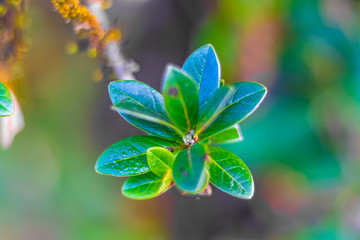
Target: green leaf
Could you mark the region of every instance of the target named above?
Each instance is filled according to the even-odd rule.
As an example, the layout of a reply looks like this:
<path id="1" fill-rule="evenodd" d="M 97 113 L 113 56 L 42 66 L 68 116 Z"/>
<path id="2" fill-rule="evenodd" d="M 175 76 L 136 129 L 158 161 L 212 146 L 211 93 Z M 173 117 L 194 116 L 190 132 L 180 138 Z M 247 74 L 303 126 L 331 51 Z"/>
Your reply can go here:
<path id="1" fill-rule="evenodd" d="M 112 101 L 115 106 L 122 102 L 126 102 L 135 103 L 155 112 L 161 115 L 166 116 L 164 105 L 164 100 L 162 95 L 154 89 L 144 83 L 134 80 L 122 80 L 120 81 L 114 81 L 109 84 L 109 91 L 110 97 Z"/>
<path id="2" fill-rule="evenodd" d="M 214 144 L 220 143 L 218 144 L 227 143 L 232 143 L 239 142 L 243 140 L 243 137 L 239 124 L 235 124 L 234 126 L 229 128 L 224 131 L 223 131 L 216 135 L 211 138 L 211 143 L 216 143 Z"/>
<path id="3" fill-rule="evenodd" d="M 227 86 L 235 88 L 235 91 L 230 99 L 225 106 L 215 113 L 211 120 L 211 125 L 204 127 L 201 126 L 197 133 L 200 140 L 206 139 L 214 135 L 227 129 L 243 120 L 253 112 L 259 105 L 264 98 L 266 94 L 266 88 L 260 84 L 251 82 L 239 82 Z M 211 101 L 209 99 L 209 104 Z"/>
<path id="4" fill-rule="evenodd" d="M 170 122 L 167 118 L 140 105 L 132 103 L 127 102 L 123 102 L 118 104 L 113 108 L 116 110 L 122 115 L 125 115 L 127 120 L 131 119 L 130 123 L 143 130 L 157 136 L 169 139 L 176 141 L 183 142 L 180 140 L 184 137 L 182 132 Z"/>
<path id="5" fill-rule="evenodd" d="M 181 189 L 187 192 L 194 194 L 201 192 L 205 188 L 208 183 L 208 174 L 205 168 L 205 161 L 207 156 L 205 151 L 205 147 L 200 144 L 196 144 L 193 146 L 185 149 L 178 154 L 175 160 L 173 168 L 173 175 L 176 185 Z"/>
<path id="6" fill-rule="evenodd" d="M 217 56 L 215 50 L 212 45 L 208 44 L 200 48 L 191 54 L 184 64 L 182 69 L 190 75 L 195 80 L 199 87 L 199 96 L 200 110 L 205 106 L 206 100 L 210 97 L 216 92 L 219 87 L 220 83 L 220 64 Z"/>
<path id="7" fill-rule="evenodd" d="M 198 121 L 196 134 L 203 131 L 208 127 L 215 121 L 218 116 L 218 114 L 227 104 L 231 98 L 232 98 L 235 91 L 235 88 L 227 86 L 223 86 L 225 87 L 222 87 L 209 99 L 207 104 L 200 113 L 199 121 Z"/>
<path id="8" fill-rule="evenodd" d="M 248 199 L 252 198 L 254 191 L 254 184 L 252 176 L 249 170 L 243 161 L 233 153 L 221 148 L 213 147 L 209 147 L 209 162 L 210 182 L 218 188 L 223 191 L 236 197 Z"/>
<path id="9" fill-rule="evenodd" d="M 178 143 L 177 143 L 153 136 L 134 136 L 132 137 L 126 138 L 112 145 L 102 153 L 97 162 L 95 168 L 98 173 L 122 177 L 141 174 L 150 171 L 150 169 L 147 163 L 147 159 L 146 155 L 149 148 L 154 147 L 169 147 L 178 146 Z"/>
<path id="10" fill-rule="evenodd" d="M 167 149 L 159 147 L 152 147 L 147 150 L 147 160 L 151 171 L 160 177 L 164 176 L 166 172 L 171 171 L 172 171 L 173 164 L 175 159 L 174 155 Z"/>
<path id="11" fill-rule="evenodd" d="M 134 199 L 140 200 L 149 199 L 157 196 L 169 190 L 172 186 L 172 179 L 170 171 L 162 177 L 160 177 L 155 174 L 151 172 L 146 173 L 141 175 L 129 177 L 124 184 L 122 188 L 122 192 L 124 196 Z"/>
<path id="12" fill-rule="evenodd" d="M 165 100 L 165 104 L 168 115 L 173 123 L 181 129 L 185 134 L 195 127 L 198 119 L 198 110 L 199 106 L 198 99 L 198 94 L 195 82 L 191 77 L 181 70 L 173 66 L 168 66 L 164 78 L 164 87 L 163 92 Z"/>
<path id="13" fill-rule="evenodd" d="M 164 106 L 164 100 L 162 95 L 158 92 L 149 86 L 145 84 L 135 80 L 125 80 L 123 81 L 114 81 L 109 84 L 109 91 L 110 97 L 112 101 L 115 106 L 119 106 L 119 104 L 130 103 L 137 106 L 142 109 L 142 112 L 147 112 L 155 113 L 160 116 L 168 122 L 168 118 Z M 133 125 L 153 135 L 166 138 L 171 140 L 180 141 L 182 140 L 178 133 L 168 126 L 163 126 L 147 120 L 136 117 L 130 114 L 119 113 L 129 122 Z"/>
<path id="14" fill-rule="evenodd" d="M 0 81 L 0 117 L 8 116 L 13 114 L 14 112 L 14 105 L 10 92 L 6 86 L 2 83 Z"/>

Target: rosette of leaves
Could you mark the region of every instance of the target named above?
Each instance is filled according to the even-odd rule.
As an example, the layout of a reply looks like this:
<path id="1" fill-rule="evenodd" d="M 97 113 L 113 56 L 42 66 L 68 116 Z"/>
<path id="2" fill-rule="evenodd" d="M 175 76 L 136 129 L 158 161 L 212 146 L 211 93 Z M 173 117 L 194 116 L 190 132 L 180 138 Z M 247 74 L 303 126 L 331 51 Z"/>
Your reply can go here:
<path id="1" fill-rule="evenodd" d="M 4 84 L 0 82 L 0 117 L 3 117 L 12 115 L 14 112 L 14 104 L 12 99 L 11 94 L 9 90 Z"/>
<path id="2" fill-rule="evenodd" d="M 135 199 L 146 199 L 158 196 L 175 185 L 181 191 L 185 194 L 204 194 L 209 193 L 210 183 L 223 191 L 236 197 L 248 199 L 252 197 L 254 192 L 254 185 L 252 175 L 243 161 L 233 153 L 213 145 L 222 143 L 239 141 L 242 137 L 240 133 L 238 124 L 253 112 L 262 101 L 266 93 L 266 88 L 258 83 L 250 82 L 238 82 L 224 86 L 220 76 L 220 65 L 214 49 L 211 45 L 205 45 L 193 53 L 186 61 L 181 69 L 171 65 L 168 66 L 163 77 L 162 94 L 142 82 L 133 80 L 115 81 L 110 83 L 109 92 L 116 111 L 130 123 L 148 133 L 148 136 L 135 136 L 124 139 L 114 144 L 104 151 L 99 158 L 95 168 L 98 173 L 120 177 L 129 177 L 123 185 L 122 192 L 125 196 Z"/>

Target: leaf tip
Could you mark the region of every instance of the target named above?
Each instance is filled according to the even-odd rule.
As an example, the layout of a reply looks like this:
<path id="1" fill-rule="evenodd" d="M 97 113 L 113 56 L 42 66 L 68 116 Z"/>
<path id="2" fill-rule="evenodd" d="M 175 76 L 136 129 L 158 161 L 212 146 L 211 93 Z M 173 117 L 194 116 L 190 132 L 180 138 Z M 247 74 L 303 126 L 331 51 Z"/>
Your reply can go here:
<path id="1" fill-rule="evenodd" d="M 210 43 L 206 44 L 200 47 L 196 50 L 193 52 L 197 52 L 199 50 L 210 50 L 211 48 L 212 51 L 216 51 L 215 50 L 214 46 Z"/>
<path id="2" fill-rule="evenodd" d="M 108 85 L 108 89 L 110 92 L 110 89 L 114 87 L 114 85 L 119 81 L 111 81 Z"/>
<path id="3" fill-rule="evenodd" d="M 183 78 L 187 78 L 191 80 L 195 85 L 196 87 L 196 83 L 192 76 L 191 76 L 185 71 L 177 66 L 176 66 L 172 64 L 167 64 L 162 79 L 163 84 L 162 89 L 164 93 L 166 86 L 169 82 L 177 81 L 179 80 L 172 80 L 174 79 Z"/>
<path id="4" fill-rule="evenodd" d="M 204 44 L 203 48 L 208 48 L 208 49 L 213 51 L 215 53 L 216 52 L 214 46 L 211 44 L 209 43 L 205 45 Z"/>
<path id="5" fill-rule="evenodd" d="M 244 194 L 240 197 L 243 199 L 249 200 L 253 198 L 255 191 L 255 187 L 253 178 L 252 174 L 250 174 L 251 178 L 251 186 L 249 188 L 245 189 L 243 190 L 245 190 L 245 194 Z"/>
<path id="6" fill-rule="evenodd" d="M 254 184 L 253 184 L 250 192 L 247 192 L 249 193 L 242 198 L 249 200 L 253 198 L 255 190 L 254 192 Z"/>
<path id="7" fill-rule="evenodd" d="M 94 167 L 95 172 L 101 174 L 99 167 L 100 169 L 100 162 L 99 164 L 100 159 L 101 158 L 99 158 L 96 163 Z"/>
<path id="8" fill-rule="evenodd" d="M 257 92 L 258 93 L 263 92 L 262 97 L 259 103 L 261 103 L 267 94 L 268 90 L 266 86 L 260 83 L 256 82 L 249 82 L 247 83 L 252 83 L 252 84 L 257 86 L 258 87 Z"/>
<path id="9" fill-rule="evenodd" d="M 103 156 L 106 151 L 105 149 L 105 151 L 101 153 L 101 154 L 98 158 L 94 167 L 95 172 L 99 174 L 107 175 L 106 173 L 101 170 L 101 169 L 104 165 L 104 158 Z"/>
<path id="10" fill-rule="evenodd" d="M 263 92 L 262 98 L 260 102 L 262 102 L 267 94 L 268 90 L 267 87 L 259 83 L 256 84 L 258 84 L 264 89 L 262 90 Z"/>
<path id="11" fill-rule="evenodd" d="M 262 87 L 263 92 L 264 90 L 266 94 L 267 90 L 267 87 L 264 85 L 260 83 L 256 82 L 252 82 L 252 83 L 258 85 L 261 89 Z"/>
<path id="12" fill-rule="evenodd" d="M 179 72 L 181 71 L 179 67 L 173 64 L 167 64 L 165 68 L 166 69 L 165 72 L 165 76 L 169 74 L 170 73 L 175 72 Z"/>

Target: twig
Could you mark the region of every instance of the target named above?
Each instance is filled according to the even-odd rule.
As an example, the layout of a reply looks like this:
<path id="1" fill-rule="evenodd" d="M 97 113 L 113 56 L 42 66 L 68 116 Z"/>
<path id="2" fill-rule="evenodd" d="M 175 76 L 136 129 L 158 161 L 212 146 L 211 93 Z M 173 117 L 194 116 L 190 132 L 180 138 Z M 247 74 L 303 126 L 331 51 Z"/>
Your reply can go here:
<path id="1" fill-rule="evenodd" d="M 130 80 L 135 79 L 133 73 L 138 70 L 138 65 L 133 61 L 129 61 L 124 58 L 121 54 L 120 46 L 115 42 L 111 42 L 106 45 L 104 52 L 114 71 L 118 79 L 125 80 Z M 101 24 L 104 30 L 108 30 L 110 27 L 110 23 L 108 17 L 106 13 L 103 9 L 100 1 L 94 1 L 88 0 L 87 3 L 88 8 L 93 15 L 97 17 L 98 20 Z"/>

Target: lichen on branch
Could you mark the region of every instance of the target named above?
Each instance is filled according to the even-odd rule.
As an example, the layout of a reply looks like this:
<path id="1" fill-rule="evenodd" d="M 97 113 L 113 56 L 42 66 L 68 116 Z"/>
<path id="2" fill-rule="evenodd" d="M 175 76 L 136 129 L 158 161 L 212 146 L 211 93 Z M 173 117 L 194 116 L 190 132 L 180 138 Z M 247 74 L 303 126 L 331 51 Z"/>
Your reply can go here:
<path id="1" fill-rule="evenodd" d="M 121 39 L 121 34 L 120 30 L 112 28 L 105 30 L 102 25 L 98 20 L 85 5 L 81 4 L 79 0 L 53 0 L 52 2 L 56 11 L 68 22 L 72 22 L 76 33 L 80 33 L 82 31 L 86 31 L 88 39 L 90 44 L 89 48 L 95 56 L 96 54 L 95 50 L 98 52 L 103 52 L 107 44 L 113 41 L 117 42 Z"/>
<path id="2" fill-rule="evenodd" d="M 89 46 L 86 47 L 88 55 L 94 58 L 98 53 L 106 57 L 108 63 L 113 70 L 117 79 L 135 79 L 133 72 L 136 72 L 139 67 L 133 60 L 127 61 L 121 54 L 119 44 L 121 36 L 120 30 L 110 27 L 109 20 L 103 8 L 109 7 L 109 1 L 105 0 L 89 0 L 85 1 L 86 5 L 81 4 L 79 0 L 54 0 L 52 1 L 56 11 L 58 11 L 67 22 L 72 22 L 74 26 L 75 31 L 82 40 L 85 32 L 85 38 L 89 41 Z M 68 49 L 69 54 L 77 51 L 79 45 L 75 44 L 71 44 Z"/>

